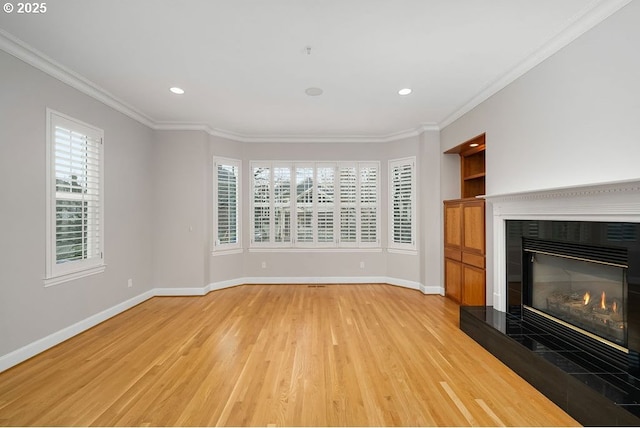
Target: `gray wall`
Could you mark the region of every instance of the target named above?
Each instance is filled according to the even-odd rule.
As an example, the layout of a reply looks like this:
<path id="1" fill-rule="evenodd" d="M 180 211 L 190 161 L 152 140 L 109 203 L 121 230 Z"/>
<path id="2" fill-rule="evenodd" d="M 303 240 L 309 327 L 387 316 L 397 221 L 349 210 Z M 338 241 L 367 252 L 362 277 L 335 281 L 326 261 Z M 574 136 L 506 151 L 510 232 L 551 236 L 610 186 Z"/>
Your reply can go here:
<path id="1" fill-rule="evenodd" d="M 631 2 L 625 7 L 452 124 L 441 131 L 441 150 L 444 151 L 482 132 L 486 132 L 487 195 L 638 178 L 640 174 L 640 78 L 640 57 L 637 53 L 640 39 L 640 2 Z M 442 190 L 443 198 L 453 197 L 450 184 L 458 173 L 451 161 L 443 158 Z M 488 292 L 493 288 L 492 253 L 493 248 L 491 222 L 488 218 Z M 492 302 L 492 295 L 488 293 L 488 302 Z"/>
<path id="2" fill-rule="evenodd" d="M 426 214 L 435 206 L 438 213 L 439 199 L 438 183 L 439 167 L 438 159 L 439 147 L 438 132 L 430 132 L 428 137 L 414 137 L 390 143 L 365 144 L 359 143 L 342 144 L 320 143 L 246 143 L 230 142 L 218 137 L 210 137 L 211 155 L 241 159 L 243 183 L 242 190 L 243 209 L 242 214 L 243 240 L 244 254 L 211 255 L 209 263 L 210 283 L 217 283 L 239 278 L 280 278 L 297 277 L 308 278 L 337 277 L 389 277 L 413 283 L 425 284 L 425 274 L 421 263 L 423 251 L 421 246 L 417 255 L 393 254 L 386 252 L 388 229 L 388 191 L 387 180 L 389 159 L 416 156 L 420 174 L 422 158 L 429 156 L 425 164 L 431 169 L 425 175 L 429 180 L 425 190 L 433 188 L 435 192 L 429 199 L 432 205 L 418 205 L 418 232 L 422 233 L 422 220 L 437 221 L 438 215 Z M 371 160 L 380 162 L 381 182 L 381 219 L 380 228 L 383 252 L 360 252 L 356 251 L 332 253 L 324 252 L 306 252 L 290 250 L 280 252 L 270 251 L 250 250 L 250 164 L 251 160 L 328 161 Z M 440 286 L 440 269 L 436 261 L 429 266 L 429 285 Z M 437 247 L 438 237 L 431 222 L 429 238 L 433 240 L 428 248 Z M 418 200 L 422 197 L 420 186 L 423 181 L 420 175 L 417 179 L 419 193 Z M 207 174 L 211 174 L 210 164 Z M 360 267 L 362 261 L 365 268 Z"/>
<path id="3" fill-rule="evenodd" d="M 438 133 L 382 144 L 253 144 L 230 141 L 198 131 L 154 131 L 4 52 L 0 52 L 0 112 L 0 175 L 3 180 L 1 219 L 5 225 L 0 253 L 0 356 L 6 355 L 124 303 L 154 290 L 163 289 L 186 293 L 216 283 L 249 277 L 277 278 L 296 277 L 391 277 L 414 284 L 425 283 L 428 270 L 422 266 L 425 249 L 437 246 L 437 242 L 419 246 L 419 255 L 390 254 L 385 251 L 332 253 L 249 252 L 249 160 L 379 160 L 381 167 L 381 236 L 385 249 L 388 230 L 387 179 L 387 160 L 398 157 L 416 156 L 419 164 L 433 164 L 433 157 L 423 161 L 433 151 L 438 152 Z M 105 130 L 105 272 L 50 287 L 44 287 L 45 238 L 45 112 L 48 107 Z M 211 256 L 212 212 L 212 155 L 241 159 L 243 163 L 243 254 Z M 418 202 L 418 230 L 421 237 L 432 236 L 422 222 L 437 219 L 440 203 L 435 197 L 436 214 L 430 214 L 427 204 Z M 426 178 L 437 190 L 437 168 L 423 174 L 419 167 L 419 193 L 429 188 L 421 184 Z M 440 273 L 437 265 L 428 284 L 438 284 Z M 127 287 L 128 278 L 133 280 L 133 287 Z"/>
<path id="4" fill-rule="evenodd" d="M 13 351 L 151 289 L 152 255 L 152 130 L 7 54 L 0 50 L 0 180 L 3 184 L 0 188 L 0 222 L 4 225 L 0 250 L 0 356 Z M 105 136 L 104 160 L 105 172 L 105 261 L 107 266 L 104 273 L 44 288 L 43 280 L 45 273 L 45 168 L 45 111 L 48 107 L 103 129 Z M 133 288 L 126 287 L 128 278 L 133 279 Z"/>
<path id="5" fill-rule="evenodd" d="M 208 272 L 207 255 L 209 250 L 211 230 L 209 216 L 211 197 L 211 159 L 209 155 L 208 134 L 200 131 L 156 131 L 154 137 L 153 160 L 153 209 L 154 215 L 153 232 L 153 279 L 154 287 L 163 288 L 182 288 L 203 287 L 208 284 Z"/>
<path id="6" fill-rule="evenodd" d="M 421 134 L 418 159 L 419 172 L 418 179 L 418 201 L 420 209 L 419 219 L 420 253 L 421 283 L 427 287 L 443 287 L 443 269 L 442 265 L 443 249 L 443 239 L 441 191 L 439 183 L 441 174 L 440 161 L 441 157 L 439 132 L 431 131 Z"/>
<path id="7" fill-rule="evenodd" d="M 458 197 L 459 175 L 456 157 L 446 157 L 442 152 L 484 131 L 487 135 L 487 192 L 493 194 L 598 182 L 638 178 L 640 118 L 640 56 L 636 54 L 640 31 L 640 1 L 632 3 L 440 132 L 425 132 L 421 136 L 384 144 L 241 144 L 195 131 L 154 131 L 5 53 L 0 51 L 0 156 L 1 200 L 0 220 L 4 226 L 0 254 L 0 357 L 155 288 L 186 289 L 246 277 L 385 276 L 433 287 L 441 286 L 442 268 L 441 200 Z M 416 155 L 418 164 L 418 214 L 419 252 L 417 256 L 386 253 L 263 253 L 247 251 L 249 239 L 249 160 L 379 160 L 381 164 L 381 234 L 386 248 L 387 230 L 387 160 Z M 105 130 L 105 247 L 107 268 L 104 273 L 44 288 L 45 247 L 45 111 L 47 106 Z M 210 251 L 212 227 L 212 155 L 235 158 L 243 160 L 243 234 L 245 253 L 213 257 Z M 491 300 L 493 243 L 488 222 L 488 293 Z M 126 288 L 128 278 L 133 279 L 134 287 Z"/>

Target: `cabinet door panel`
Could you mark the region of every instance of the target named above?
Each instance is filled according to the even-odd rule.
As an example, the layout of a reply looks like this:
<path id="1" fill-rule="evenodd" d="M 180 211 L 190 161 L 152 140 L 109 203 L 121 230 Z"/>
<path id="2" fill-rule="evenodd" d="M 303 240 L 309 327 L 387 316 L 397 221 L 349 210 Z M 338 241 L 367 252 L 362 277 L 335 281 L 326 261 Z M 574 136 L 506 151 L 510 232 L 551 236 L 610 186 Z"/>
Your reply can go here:
<path id="1" fill-rule="evenodd" d="M 462 242 L 462 212 L 461 205 L 457 203 L 450 204 L 445 202 L 444 209 L 444 224 L 445 228 L 444 235 L 444 245 L 450 247 L 461 248 Z"/>
<path id="2" fill-rule="evenodd" d="M 464 252 L 473 252 L 484 255 L 485 251 L 485 226 L 484 203 L 483 201 L 473 202 L 464 204 L 463 207 L 464 230 L 462 247 Z"/>
<path id="3" fill-rule="evenodd" d="M 459 303 L 461 300 L 462 268 L 462 264 L 456 260 L 445 259 L 445 295 Z"/>
<path id="4" fill-rule="evenodd" d="M 485 286 L 485 270 L 462 264 L 462 305 L 471 306 L 485 306 L 486 295 Z"/>

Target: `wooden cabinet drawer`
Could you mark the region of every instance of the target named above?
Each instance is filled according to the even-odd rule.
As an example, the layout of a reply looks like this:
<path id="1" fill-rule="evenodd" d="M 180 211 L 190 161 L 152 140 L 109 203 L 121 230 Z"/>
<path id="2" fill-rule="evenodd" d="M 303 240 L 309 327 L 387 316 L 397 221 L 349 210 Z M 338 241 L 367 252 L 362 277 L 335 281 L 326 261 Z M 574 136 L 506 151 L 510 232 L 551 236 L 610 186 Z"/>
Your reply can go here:
<path id="1" fill-rule="evenodd" d="M 444 250 L 444 254 L 445 258 L 448 258 L 453 260 L 460 261 L 462 260 L 462 254 L 460 250 L 458 249 L 453 249 L 445 247 Z"/>
<path id="2" fill-rule="evenodd" d="M 485 257 L 480 255 L 463 252 L 462 255 L 462 259 L 461 259 L 463 263 L 477 267 L 483 269 L 485 268 Z"/>

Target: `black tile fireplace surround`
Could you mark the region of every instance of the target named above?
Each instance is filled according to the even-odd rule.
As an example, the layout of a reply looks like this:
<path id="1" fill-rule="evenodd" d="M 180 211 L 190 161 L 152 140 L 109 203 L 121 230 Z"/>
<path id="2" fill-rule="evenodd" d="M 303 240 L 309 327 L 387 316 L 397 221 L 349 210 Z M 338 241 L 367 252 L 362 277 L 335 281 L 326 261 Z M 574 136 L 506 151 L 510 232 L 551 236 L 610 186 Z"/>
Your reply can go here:
<path id="1" fill-rule="evenodd" d="M 506 220 L 507 312 L 501 312 L 489 307 L 460 307 L 460 328 L 582 424 L 590 426 L 640 425 L 640 279 L 640 223 L 625 223 Z M 627 324 L 621 346 L 609 346 L 606 340 L 600 341 L 598 337 L 590 338 L 547 317 L 531 316 L 527 306 L 530 277 L 526 263 L 531 254 L 525 254 L 522 243 L 528 239 L 591 247 L 601 246 L 626 255 L 624 310 L 627 317 Z"/>

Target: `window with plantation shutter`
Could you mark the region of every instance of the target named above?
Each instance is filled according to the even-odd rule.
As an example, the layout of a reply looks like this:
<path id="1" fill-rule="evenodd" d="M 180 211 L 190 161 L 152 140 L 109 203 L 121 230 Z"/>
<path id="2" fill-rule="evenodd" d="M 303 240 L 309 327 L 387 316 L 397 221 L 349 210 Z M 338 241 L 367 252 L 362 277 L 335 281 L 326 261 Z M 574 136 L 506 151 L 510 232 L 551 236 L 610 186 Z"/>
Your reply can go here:
<path id="1" fill-rule="evenodd" d="M 389 249 L 410 250 L 416 250 L 415 208 L 415 157 L 389 161 L 390 226 Z"/>
<path id="2" fill-rule="evenodd" d="M 271 169 L 269 166 L 261 165 L 252 165 L 252 238 L 251 243 L 269 243 L 271 239 L 271 230 L 270 226 L 271 220 L 271 202 L 272 198 Z"/>
<path id="3" fill-rule="evenodd" d="M 379 162 L 296 162 L 288 163 L 255 161 L 251 162 L 253 174 L 252 192 L 253 232 L 252 247 L 300 247 L 313 248 L 350 247 L 354 248 L 379 247 Z"/>
<path id="4" fill-rule="evenodd" d="M 319 164 L 316 169 L 317 173 L 317 239 L 319 246 L 333 246 L 337 242 L 335 220 L 336 222 L 335 207 L 336 209 L 335 198 L 335 183 L 336 169 L 335 165 L 329 164 Z"/>
<path id="5" fill-rule="evenodd" d="M 99 129 L 47 108 L 47 199 L 48 203 L 47 218 L 47 253 L 45 285 L 52 285 L 84 276 L 104 271 L 103 160 L 103 131 Z"/>
<path id="6" fill-rule="evenodd" d="M 279 245 L 290 245 L 292 241 L 292 232 L 291 228 L 292 222 L 292 191 L 291 187 L 292 183 L 292 174 L 291 167 L 287 165 L 275 165 L 273 168 L 273 197 L 274 203 L 273 210 L 274 226 L 273 241 Z"/>
<path id="7" fill-rule="evenodd" d="M 213 161 L 214 167 L 214 226 L 214 242 L 213 251 L 237 250 L 241 248 L 240 221 L 241 221 L 240 208 L 240 174 L 241 162 L 238 160 L 227 159 L 214 157 Z"/>
<path id="8" fill-rule="evenodd" d="M 296 219 L 296 242 L 300 244 L 307 243 L 315 243 L 314 212 L 314 169 L 313 165 L 298 165 L 295 166 L 296 176 L 296 181 L 295 185 L 296 191 L 295 195 Z"/>
<path id="9" fill-rule="evenodd" d="M 376 244 L 379 242 L 378 231 L 378 173 L 379 169 L 377 165 L 365 164 L 361 164 L 359 169 L 360 175 L 360 216 L 360 238 L 361 244 Z"/>
<path id="10" fill-rule="evenodd" d="M 355 166 L 340 166 L 339 170 L 340 198 L 339 196 L 340 216 L 340 244 L 344 246 L 350 244 L 354 246 L 357 242 L 357 217 L 356 213 L 357 191 L 357 178 Z"/>

